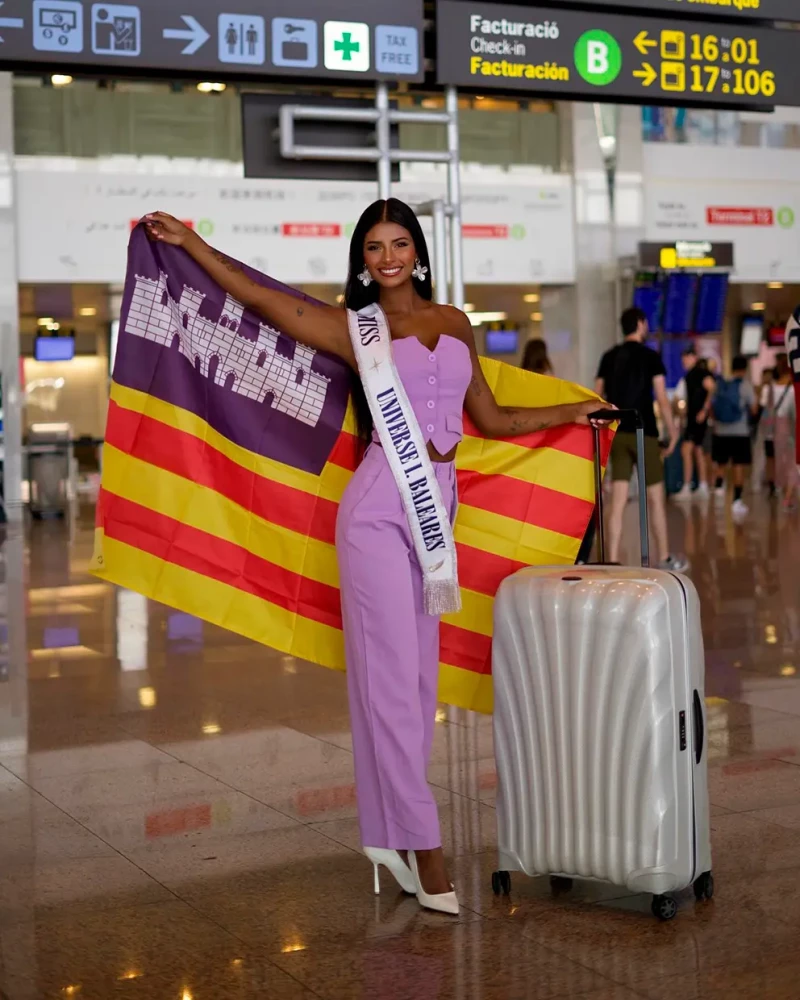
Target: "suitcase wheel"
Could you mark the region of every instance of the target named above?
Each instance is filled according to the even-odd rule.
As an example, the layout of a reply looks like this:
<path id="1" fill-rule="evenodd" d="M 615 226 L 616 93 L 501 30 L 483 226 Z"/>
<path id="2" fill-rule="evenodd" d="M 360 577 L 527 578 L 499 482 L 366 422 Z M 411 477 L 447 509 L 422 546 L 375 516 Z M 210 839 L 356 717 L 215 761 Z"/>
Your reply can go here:
<path id="1" fill-rule="evenodd" d="M 694 892 L 696 900 L 699 902 L 712 899 L 714 894 L 714 878 L 710 871 L 702 874 L 694 883 Z"/>
<path id="2" fill-rule="evenodd" d="M 571 891 L 573 887 L 573 880 L 567 877 L 552 875 L 550 879 L 551 890 L 555 895 Z"/>
<path id="3" fill-rule="evenodd" d="M 651 908 L 653 915 L 658 919 L 664 922 L 672 920 L 676 916 L 678 908 L 676 900 L 673 897 L 665 895 L 657 895 L 653 897 Z"/>
<path id="4" fill-rule="evenodd" d="M 511 889 L 511 880 L 510 873 L 506 871 L 497 871 L 492 874 L 492 889 L 495 896 L 505 895 L 509 897 Z"/>

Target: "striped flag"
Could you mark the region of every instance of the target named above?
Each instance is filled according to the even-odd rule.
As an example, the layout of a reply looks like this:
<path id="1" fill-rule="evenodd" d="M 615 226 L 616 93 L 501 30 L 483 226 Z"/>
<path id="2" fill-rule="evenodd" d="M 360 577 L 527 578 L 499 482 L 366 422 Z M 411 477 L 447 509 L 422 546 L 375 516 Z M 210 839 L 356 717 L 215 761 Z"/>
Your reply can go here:
<path id="1" fill-rule="evenodd" d="M 345 668 L 334 532 L 338 504 L 361 452 L 349 403 L 350 371 L 342 361 L 298 345 L 263 323 L 224 293 L 184 251 L 149 241 L 140 227 L 132 235 L 106 435 L 92 571 L 100 577 L 287 653 L 332 668 Z M 594 509 L 591 431 L 574 425 L 507 441 L 488 441 L 465 419 L 465 439 L 458 453 L 459 508 L 455 530 L 464 610 L 444 620 L 441 631 L 441 699 L 447 703 L 484 712 L 491 711 L 491 643 L 493 598 L 502 579 L 525 565 L 573 563 Z M 483 359 L 488 381 L 502 405 L 551 405 L 592 397 L 577 386 Z M 259 284 L 299 294 L 245 267 Z M 604 432 L 604 462 L 612 438 Z"/>

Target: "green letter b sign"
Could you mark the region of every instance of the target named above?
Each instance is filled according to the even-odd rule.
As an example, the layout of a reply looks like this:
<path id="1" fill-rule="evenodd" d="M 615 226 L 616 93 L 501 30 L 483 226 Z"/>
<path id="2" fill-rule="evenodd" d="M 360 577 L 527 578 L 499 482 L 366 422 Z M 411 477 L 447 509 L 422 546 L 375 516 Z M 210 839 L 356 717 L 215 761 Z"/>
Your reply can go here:
<path id="1" fill-rule="evenodd" d="M 587 82 L 596 86 L 605 86 L 614 81 L 622 70 L 622 54 L 620 46 L 614 37 L 606 31 L 594 29 L 584 33 L 577 41 L 574 54 L 576 67 L 581 77 Z"/>

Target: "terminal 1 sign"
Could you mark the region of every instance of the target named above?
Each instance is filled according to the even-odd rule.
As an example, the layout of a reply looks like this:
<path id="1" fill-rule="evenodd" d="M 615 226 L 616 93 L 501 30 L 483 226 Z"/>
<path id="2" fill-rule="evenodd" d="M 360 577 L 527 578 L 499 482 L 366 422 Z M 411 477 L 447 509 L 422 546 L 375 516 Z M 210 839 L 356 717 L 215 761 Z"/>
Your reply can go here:
<path id="1" fill-rule="evenodd" d="M 666 100 L 683 105 L 690 103 L 771 108 L 777 105 L 800 105 L 800 37 L 797 32 L 713 21 L 680 20 L 669 17 L 638 17 L 584 11 L 449 0 L 438 0 L 438 82 L 482 89 L 525 91 L 557 97 L 602 100 L 616 97 L 645 103 Z"/>
<path id="2" fill-rule="evenodd" d="M 266 76 L 363 80 L 384 78 L 411 81 L 423 80 L 423 0 L 369 0 L 288 0 L 266 4 L 261 0 L 138 0 L 121 3 L 90 0 L 3 0 L 0 4 L 0 69 L 39 64 L 47 73 L 69 68 L 118 73 L 128 70 L 153 70 L 164 73 Z"/>
<path id="3" fill-rule="evenodd" d="M 600 9 L 616 7 L 627 7 L 634 8 L 641 12 L 645 9 L 650 13 L 662 11 L 689 18 L 703 18 L 707 16 L 718 16 L 731 20 L 748 19 L 800 21 L 800 0 L 592 0 L 594 6 Z M 550 0 L 552 4 L 568 6 L 574 4 L 574 0 Z"/>

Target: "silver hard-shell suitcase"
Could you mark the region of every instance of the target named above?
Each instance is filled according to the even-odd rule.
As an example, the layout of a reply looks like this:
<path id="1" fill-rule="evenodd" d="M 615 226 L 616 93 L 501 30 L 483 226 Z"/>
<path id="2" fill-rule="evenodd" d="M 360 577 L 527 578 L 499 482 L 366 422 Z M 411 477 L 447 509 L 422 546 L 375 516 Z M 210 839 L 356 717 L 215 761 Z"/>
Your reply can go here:
<path id="1" fill-rule="evenodd" d="M 574 878 L 605 881 L 653 894 L 653 913 L 661 919 L 672 919 L 678 910 L 673 894 L 693 884 L 698 901 L 713 896 L 705 732 L 704 657 L 698 594 L 690 580 L 680 574 L 650 569 L 645 490 L 641 490 L 640 505 L 643 569 L 601 565 L 525 569 L 504 581 L 496 598 L 493 650 L 495 756 L 498 776 L 497 810 L 499 869 L 492 878 L 496 894 L 510 891 L 510 871 L 553 876 L 557 886 Z M 600 559 L 605 559 L 598 432 L 595 443 Z M 644 483 L 644 438 L 638 430 L 639 480 Z"/>

